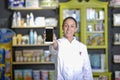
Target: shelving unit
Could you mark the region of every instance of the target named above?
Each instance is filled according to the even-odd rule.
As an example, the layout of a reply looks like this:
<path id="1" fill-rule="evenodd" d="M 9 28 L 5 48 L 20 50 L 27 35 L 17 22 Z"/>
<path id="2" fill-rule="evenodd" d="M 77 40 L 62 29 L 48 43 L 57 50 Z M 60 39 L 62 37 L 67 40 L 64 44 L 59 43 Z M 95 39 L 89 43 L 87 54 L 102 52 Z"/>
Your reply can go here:
<path id="1" fill-rule="evenodd" d="M 0 79 L 12 79 L 12 68 L 11 68 L 12 67 L 11 61 L 12 62 L 12 53 L 13 51 L 12 51 L 12 44 L 11 41 L 6 43 L 0 43 L 1 46 L 0 46 L 0 50 L 2 49 L 4 49 L 4 54 L 3 54 L 3 52 L 0 51 Z M 9 53 L 6 54 L 6 51 L 8 51 L 9 50 Z M 4 59 L 4 63 L 3 63 L 3 59 Z M 7 57 L 5 57 L 6 55 Z M 3 55 L 5 55 L 3 56 Z"/>
<path id="2" fill-rule="evenodd" d="M 45 28 L 45 26 L 40 26 L 42 27 L 37 26 L 33 27 L 27 26 L 23 27 L 11 27 L 14 29 L 18 29 L 16 28 L 20 29 L 18 28 L 22 29 L 21 28 L 25 29 L 26 28 L 30 29 L 31 27 L 31 29 L 36 28 Z M 56 26 L 52 26 L 50 27 L 54 27 Z"/>
<path id="3" fill-rule="evenodd" d="M 85 44 L 87 45 L 88 51 L 88 52 L 90 55 L 94 53 L 100 55 L 105 55 L 105 58 L 100 60 L 102 60 L 106 59 L 105 60 L 103 64 L 104 64 L 104 68 L 103 70 L 99 69 L 101 70 L 95 70 L 97 71 L 93 72 L 94 77 L 96 78 L 96 75 L 98 80 L 98 77 L 103 76 L 105 76 L 109 79 L 107 80 L 112 80 L 111 77 L 112 79 L 111 74 L 111 72 L 109 72 L 108 59 L 109 55 L 108 57 L 108 15 L 107 17 L 108 11 L 107 13 L 108 9 L 108 7 L 107 9 L 108 4 L 107 2 L 103 2 L 96 0 L 90 0 L 87 2 L 83 0 L 80 2 L 76 0 L 71 0 L 67 2 L 60 3 L 60 8 L 59 12 L 60 16 L 60 36 L 61 38 L 63 34 L 62 31 L 62 27 L 63 19 L 68 16 L 71 16 L 75 18 L 79 26 L 78 27 L 78 31 L 77 31 L 75 36 L 76 36 L 78 40 L 79 40 Z M 93 12 L 92 14 L 92 11 L 90 15 L 90 10 L 94 10 L 94 14 L 96 15 L 92 16 Z M 88 27 L 89 25 L 93 27 L 91 29 L 89 32 L 88 28 L 90 27 Z M 91 43 L 87 43 L 89 42 L 92 37 L 94 37 L 92 41 L 91 39 Z M 100 64 L 102 63 L 98 63 L 96 64 Z M 100 29 L 95 29 L 98 28 Z M 101 14 L 102 12 L 102 16 Z M 90 36 L 91 38 L 89 38 Z M 95 61 L 97 61 L 96 59 Z"/>
<path id="4" fill-rule="evenodd" d="M 37 64 L 55 64 L 52 62 L 14 62 L 11 64 L 16 65 L 21 65 L 32 64 L 32 65 Z"/>
<path id="5" fill-rule="evenodd" d="M 109 37 L 110 35 L 109 40 L 110 45 L 109 46 L 109 53 L 112 55 L 110 57 L 112 58 L 109 59 L 111 63 L 110 62 L 111 66 L 110 70 L 112 71 L 113 75 L 112 76 L 112 80 L 115 80 L 116 76 L 116 71 L 120 72 L 118 71 L 120 71 L 119 65 L 120 67 L 119 60 L 119 56 L 120 44 L 119 39 L 117 40 L 117 37 L 115 40 L 115 34 L 119 33 L 118 34 L 118 36 L 120 32 L 119 29 L 120 25 L 119 24 L 119 18 L 120 16 L 118 15 L 116 17 L 117 20 L 118 18 L 118 23 L 117 21 L 118 25 L 116 24 L 114 24 L 115 19 L 114 21 L 114 15 L 118 14 L 119 14 L 120 14 L 120 5 L 113 5 L 109 4 Z M 117 56 L 115 60 L 114 56 Z M 117 41 L 115 41 L 116 39 Z"/>
<path id="6" fill-rule="evenodd" d="M 23 61 L 25 60 L 21 61 L 16 61 L 16 56 L 15 52 L 16 53 L 15 51 L 22 51 L 23 53 L 23 50 L 28 50 L 26 51 L 33 50 L 49 50 L 49 45 L 51 44 L 40 43 L 42 44 L 12 44 L 13 53 L 12 54 L 13 57 L 12 62 L 12 74 L 13 72 L 12 79 L 10 80 L 15 80 L 15 70 L 25 70 L 30 69 L 34 71 L 34 70 L 41 71 L 39 74 L 43 71 L 41 70 L 45 71 L 49 71 L 48 72 L 54 71 L 55 67 L 54 68 L 55 64 L 54 66 L 54 61 L 44 61 L 46 60 L 42 61 Z M 39 34 L 43 32 L 43 29 L 45 29 L 45 27 L 50 27 L 48 26 L 11 26 L 11 27 L 16 33 L 17 34 L 26 34 L 26 30 L 27 31 L 31 29 L 38 31 L 39 31 Z M 45 7 L 33 8 L 29 7 L 31 8 L 24 7 L 26 8 L 18 8 L 20 7 L 16 8 L 12 8 L 14 7 L 9 8 L 10 10 L 15 11 L 23 12 L 23 11 L 27 12 L 31 11 L 35 12 L 33 11 L 41 11 L 42 13 L 42 10 L 47 11 L 45 10 L 49 10 L 53 11 L 57 9 L 56 5 L 55 7 Z M 55 28 L 58 26 L 49 26 Z M 47 15 L 48 14 L 50 17 L 49 13 L 45 13 L 43 13 Z M 36 54 L 39 52 L 35 52 Z M 42 54 L 41 54 L 42 56 L 44 55 Z M 49 16 L 48 18 L 50 18 Z M 49 77 L 51 77 L 50 75 Z M 49 80 L 51 80 L 50 78 Z M 53 78 L 52 80 L 54 80 Z M 40 57 L 41 59 L 41 56 Z"/>
<path id="7" fill-rule="evenodd" d="M 45 46 L 49 47 L 49 44 L 30 44 L 26 45 L 28 44 L 22 45 L 18 45 L 20 44 L 17 45 L 13 45 L 13 47 L 33 47 L 31 46 L 36 47 L 42 46 L 45 47 Z"/>
<path id="8" fill-rule="evenodd" d="M 10 8 L 8 9 L 17 10 L 40 10 L 47 9 L 45 10 L 52 9 L 56 9 L 58 7 L 47 7 L 43 8 L 41 7 L 37 8 L 33 8 L 29 7 L 31 8 Z"/>
<path id="9" fill-rule="evenodd" d="M 13 27 L 11 28 L 15 29 L 19 28 L 17 29 L 22 28 L 24 29 L 25 28 L 31 29 L 29 28 L 45 28 L 45 26 L 40 27 L 38 26 L 33 27 L 27 26 L 23 27 L 25 26 L 21 27 Z"/>

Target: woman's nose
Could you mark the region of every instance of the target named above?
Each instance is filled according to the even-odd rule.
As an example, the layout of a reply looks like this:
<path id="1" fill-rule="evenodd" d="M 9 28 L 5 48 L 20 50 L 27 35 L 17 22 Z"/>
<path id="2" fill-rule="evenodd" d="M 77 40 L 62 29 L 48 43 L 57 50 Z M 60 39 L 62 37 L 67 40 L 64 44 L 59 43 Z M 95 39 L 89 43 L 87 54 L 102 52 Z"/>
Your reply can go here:
<path id="1" fill-rule="evenodd" d="M 68 25 L 67 30 L 70 30 L 70 26 L 69 27 Z"/>

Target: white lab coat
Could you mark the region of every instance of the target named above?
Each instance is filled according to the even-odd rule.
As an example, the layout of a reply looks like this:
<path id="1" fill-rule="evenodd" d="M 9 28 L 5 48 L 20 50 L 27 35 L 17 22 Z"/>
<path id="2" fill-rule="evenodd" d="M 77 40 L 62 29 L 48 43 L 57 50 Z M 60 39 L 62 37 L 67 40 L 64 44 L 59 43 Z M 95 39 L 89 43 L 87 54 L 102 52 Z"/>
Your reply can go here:
<path id="1" fill-rule="evenodd" d="M 86 46 L 78 41 L 74 38 L 74 39 L 71 43 L 64 37 L 62 38 L 57 40 L 58 44 L 57 58 L 57 62 L 56 66 L 57 74 L 56 78 L 58 78 L 55 80 L 93 80 L 92 72 L 91 68 L 88 54 Z"/>

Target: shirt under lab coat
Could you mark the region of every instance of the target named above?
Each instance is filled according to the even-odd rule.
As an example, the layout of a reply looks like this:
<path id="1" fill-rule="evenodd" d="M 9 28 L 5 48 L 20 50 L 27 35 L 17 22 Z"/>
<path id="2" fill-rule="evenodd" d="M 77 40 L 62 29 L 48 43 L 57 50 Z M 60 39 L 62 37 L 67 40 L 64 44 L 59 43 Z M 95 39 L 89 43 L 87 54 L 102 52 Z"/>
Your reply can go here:
<path id="1" fill-rule="evenodd" d="M 78 41 L 74 38 L 75 39 L 71 42 L 70 42 L 64 37 L 62 38 L 57 40 L 58 44 L 57 58 L 57 62 L 56 66 L 57 74 L 56 80 L 93 80 L 92 72 L 91 68 L 88 54 L 87 49 L 85 45 Z"/>

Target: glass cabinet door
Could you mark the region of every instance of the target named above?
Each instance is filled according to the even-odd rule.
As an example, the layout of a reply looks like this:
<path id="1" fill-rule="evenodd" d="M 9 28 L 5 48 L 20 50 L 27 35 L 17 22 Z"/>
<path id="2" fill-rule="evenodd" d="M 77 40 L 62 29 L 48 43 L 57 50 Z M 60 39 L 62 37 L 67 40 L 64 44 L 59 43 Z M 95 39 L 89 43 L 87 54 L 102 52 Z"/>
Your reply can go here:
<path id="1" fill-rule="evenodd" d="M 60 37 L 64 36 L 63 35 L 62 26 L 63 20 L 67 17 L 72 17 L 76 19 L 77 23 L 77 30 L 75 34 L 75 37 L 79 40 L 81 41 L 82 37 L 82 36 L 81 32 L 82 34 L 81 29 L 82 27 L 81 26 L 82 22 L 80 21 L 84 21 L 80 19 L 83 19 L 81 17 L 82 9 L 81 11 L 82 6 L 81 3 L 80 3 L 76 0 L 72 0 L 70 1 L 69 1 L 65 3 L 63 2 L 64 3 L 60 3 L 60 8 L 59 6 L 60 10 L 59 8 L 60 11 L 59 12 L 60 16 L 59 14 L 60 18 L 59 17 L 60 21 Z M 77 5 L 74 5 L 75 4 Z"/>
<path id="2" fill-rule="evenodd" d="M 108 3 L 106 2 L 95 1 L 89 0 L 91 1 L 84 3 L 86 4 L 83 4 L 87 6 L 84 6 L 84 10 L 85 14 L 83 14 L 84 18 L 84 41 L 83 41 L 87 46 L 89 48 L 107 48 L 108 44 L 108 14 L 107 16 L 108 11 L 107 7 Z"/>
<path id="3" fill-rule="evenodd" d="M 104 8 L 94 8 L 90 7 L 86 9 L 86 37 L 85 41 L 86 39 L 86 44 L 89 46 L 87 47 L 92 46 L 100 46 L 104 47 L 105 43 L 105 26 L 106 28 L 105 23 L 105 16 L 104 18 L 105 14 Z"/>

